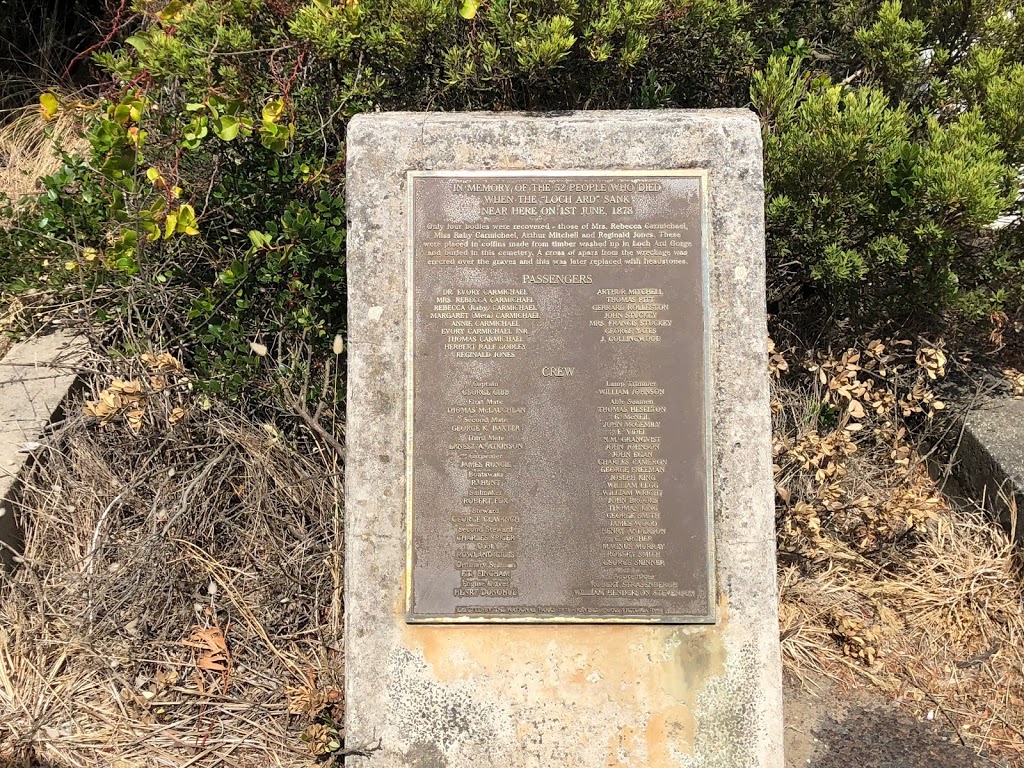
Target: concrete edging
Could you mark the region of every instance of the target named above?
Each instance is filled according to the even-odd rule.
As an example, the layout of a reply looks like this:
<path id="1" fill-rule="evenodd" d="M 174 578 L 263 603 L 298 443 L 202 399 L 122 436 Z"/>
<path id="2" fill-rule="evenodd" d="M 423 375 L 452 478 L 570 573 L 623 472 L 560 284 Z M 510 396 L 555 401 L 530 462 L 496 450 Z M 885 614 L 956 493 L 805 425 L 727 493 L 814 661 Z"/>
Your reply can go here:
<path id="1" fill-rule="evenodd" d="M 60 411 L 65 400 L 78 378 L 76 367 L 87 346 L 81 337 L 60 331 L 51 335 L 32 338 L 14 345 L 0 361 L 0 566 L 11 567 L 16 549 L 20 549 L 22 534 L 14 517 L 14 503 L 18 488 L 30 463 L 44 429 Z"/>
<path id="2" fill-rule="evenodd" d="M 1019 517 L 1024 508 L 1024 400 L 996 398 L 968 412 L 962 424 L 963 432 L 946 495 L 961 503 L 982 508 L 996 516 L 1014 535 L 1018 543 L 1024 542 L 1024 528 Z"/>

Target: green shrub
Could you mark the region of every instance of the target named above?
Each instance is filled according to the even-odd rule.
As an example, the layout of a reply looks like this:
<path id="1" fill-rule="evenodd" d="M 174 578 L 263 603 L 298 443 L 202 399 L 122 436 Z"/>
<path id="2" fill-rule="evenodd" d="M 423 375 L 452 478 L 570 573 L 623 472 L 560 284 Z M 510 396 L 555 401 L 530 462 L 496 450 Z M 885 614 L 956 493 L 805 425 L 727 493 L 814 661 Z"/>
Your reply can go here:
<path id="1" fill-rule="evenodd" d="M 781 298 L 798 291 L 800 300 L 809 301 L 807 288 L 813 288 L 817 298 L 864 322 L 903 318 L 911 312 L 957 306 L 963 276 L 978 287 L 977 251 L 963 246 L 972 238 L 986 237 L 986 228 L 1017 202 L 1016 173 L 978 109 L 963 111 L 943 123 L 937 116 L 915 113 L 874 86 L 846 89 L 823 76 L 811 82 L 793 60 L 772 56 L 764 71 L 754 76 L 752 100 L 765 119 L 765 159 L 772 172 L 767 177 L 769 248 L 772 260 L 772 294 Z"/>
<path id="2" fill-rule="evenodd" d="M 1024 158 L 1024 10 L 1020 0 L 912 2 L 685 0 L 263 0 L 135 2 L 137 25 L 94 58 L 112 78 L 97 104 L 60 105 L 86 113 L 90 151 L 44 181 L 42 195 L 0 231 L 0 251 L 10 255 L 0 277 L 8 291 L 41 286 L 92 309 L 121 344 L 131 332 L 183 353 L 209 388 L 231 395 L 255 389 L 271 396 L 292 377 L 316 382 L 334 335 L 344 329 L 344 134 L 348 117 L 367 110 L 564 109 L 753 106 L 762 116 L 766 166 L 770 308 L 775 318 L 817 336 L 822 330 L 991 316 L 1019 311 L 1024 299 L 1021 225 L 991 226 L 1020 211 L 1020 176 Z M 253 353 L 252 342 L 269 348 L 268 360 Z"/>

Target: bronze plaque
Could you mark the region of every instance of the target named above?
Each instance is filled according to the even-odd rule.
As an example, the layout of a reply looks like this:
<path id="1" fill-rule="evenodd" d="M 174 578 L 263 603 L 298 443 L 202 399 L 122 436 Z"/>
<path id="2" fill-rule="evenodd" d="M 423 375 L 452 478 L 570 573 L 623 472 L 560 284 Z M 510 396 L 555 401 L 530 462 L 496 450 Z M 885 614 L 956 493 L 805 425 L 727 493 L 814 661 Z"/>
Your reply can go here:
<path id="1" fill-rule="evenodd" d="M 710 464 L 706 175 L 701 171 L 573 171 L 409 172 L 407 525 L 408 545 L 407 621 L 413 622 L 617 622 L 708 623 L 716 620 Z"/>

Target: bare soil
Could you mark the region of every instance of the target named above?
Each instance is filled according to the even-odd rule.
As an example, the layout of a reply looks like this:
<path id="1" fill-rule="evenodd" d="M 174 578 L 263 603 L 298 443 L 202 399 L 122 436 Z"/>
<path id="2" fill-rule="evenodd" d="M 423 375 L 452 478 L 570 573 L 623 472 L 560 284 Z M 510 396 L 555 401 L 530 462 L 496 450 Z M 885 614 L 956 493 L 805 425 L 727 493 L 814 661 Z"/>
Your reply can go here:
<path id="1" fill-rule="evenodd" d="M 841 689 L 835 682 L 820 676 L 802 682 L 788 676 L 784 686 L 786 768 L 1008 768 L 1013 764 L 978 754 L 961 743 L 960 736 L 940 710 L 930 710 L 932 719 L 918 719 L 900 709 L 878 692 L 869 688 Z"/>

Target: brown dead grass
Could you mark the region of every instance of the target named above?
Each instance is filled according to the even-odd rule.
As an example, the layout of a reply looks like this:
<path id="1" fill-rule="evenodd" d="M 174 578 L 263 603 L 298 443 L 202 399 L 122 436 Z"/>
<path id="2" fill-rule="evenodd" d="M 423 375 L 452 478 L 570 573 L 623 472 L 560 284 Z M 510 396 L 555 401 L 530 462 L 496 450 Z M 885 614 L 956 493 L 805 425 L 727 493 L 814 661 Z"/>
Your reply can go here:
<path id="1" fill-rule="evenodd" d="M 993 524 L 948 509 L 943 511 L 924 537 L 904 561 L 882 573 L 852 557 L 846 562 L 834 561 L 831 568 L 810 578 L 794 565 L 780 571 L 781 621 L 786 669 L 799 677 L 809 672 L 823 673 L 851 687 L 866 680 L 917 716 L 947 719 L 965 744 L 987 755 L 1019 759 L 1024 753 L 1024 623 L 1020 610 L 1024 596 L 1018 563 L 1008 538 Z M 860 637 L 877 648 L 873 664 L 852 656 L 844 646 L 858 640 L 837 630 L 840 618 L 852 617 L 865 627 Z"/>
<path id="2" fill-rule="evenodd" d="M 341 470 L 328 445 L 299 452 L 284 446 L 276 430 L 218 413 L 190 389 L 189 374 L 167 355 L 134 361 L 92 360 L 99 385 L 85 397 L 91 417 L 77 410 L 45 440 L 37 469 L 23 495 L 20 517 L 27 534 L 24 561 L 11 580 L 0 582 L 0 762 L 78 767 L 171 765 L 296 766 L 341 759 Z M 984 517 L 951 510 L 922 466 L 908 435 L 923 433 L 945 409 L 932 385 L 945 375 L 934 347 L 878 346 L 797 360 L 776 351 L 771 368 L 779 381 L 775 399 L 782 645 L 786 668 L 792 675 L 824 674 L 850 688 L 867 682 L 915 715 L 944 719 L 975 751 L 1016 762 L 1024 752 L 1024 582 L 1010 537 Z"/>
<path id="3" fill-rule="evenodd" d="M 24 108 L 0 127 L 0 192 L 15 202 L 24 196 L 39 192 L 38 179 L 60 169 L 61 161 L 57 153 L 59 147 L 70 153 L 84 151 L 87 142 L 81 137 L 81 118 L 73 110 L 60 111 L 55 118 L 48 122 L 44 120 L 37 105 Z"/>
<path id="4" fill-rule="evenodd" d="M 0 764 L 87 768 L 153 766 L 307 766 L 337 747 L 342 685 L 341 474 L 332 453 L 311 441 L 301 452 L 288 447 L 273 430 L 219 412 L 191 390 L 189 375 L 167 354 L 114 364 L 98 357 L 86 367 L 109 371 L 83 399 L 113 405 L 100 416 L 84 415 L 81 404 L 42 442 L 37 467 L 21 496 L 20 522 L 26 534 L 23 561 L 8 580 L 0 579 Z"/>
<path id="5" fill-rule="evenodd" d="M 916 716 L 944 720 L 964 744 L 989 757 L 1019 761 L 1024 752 L 1024 576 L 1010 536 L 982 513 L 973 514 L 949 508 L 909 437 L 944 428 L 928 405 L 941 401 L 935 387 L 946 371 L 935 369 L 936 356 L 910 347 L 868 367 L 856 349 L 799 363 L 786 361 L 776 392 L 776 477 L 779 484 L 780 616 L 786 670 L 798 678 L 823 674 L 850 688 L 868 683 Z M 852 418 L 848 400 L 840 399 L 840 407 L 822 410 L 844 386 L 871 379 L 872 387 L 852 390 L 868 406 L 863 417 Z"/>

